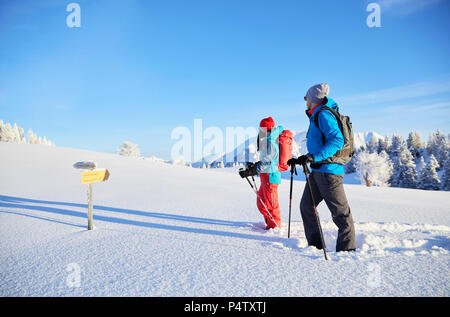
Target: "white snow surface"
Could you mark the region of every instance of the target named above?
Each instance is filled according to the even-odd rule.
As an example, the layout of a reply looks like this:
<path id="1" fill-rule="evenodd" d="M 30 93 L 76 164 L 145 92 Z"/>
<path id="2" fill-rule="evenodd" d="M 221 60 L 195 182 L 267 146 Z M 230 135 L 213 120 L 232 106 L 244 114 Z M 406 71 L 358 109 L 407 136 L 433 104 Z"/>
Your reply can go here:
<path id="1" fill-rule="evenodd" d="M 219 172 L 222 169 L 198 169 L 142 159 L 75 149 L 0 142 L 0 296 L 291 296 L 450 296 L 449 254 L 450 246 L 450 192 L 344 185 L 355 222 L 358 251 L 335 253 L 337 229 L 324 202 L 318 206 L 330 260 L 325 262 L 322 250 L 307 246 L 298 206 L 306 182 L 295 180 L 292 208 L 291 239 L 287 238 L 289 195 L 289 180 L 284 178 L 278 190 L 283 222 L 282 229 L 262 230 L 262 218 L 256 208 L 256 198 L 247 182 L 234 173 Z M 94 230 L 87 230 L 87 185 L 81 185 L 81 171 L 73 168 L 75 161 L 95 160 L 101 168 L 107 168 L 111 173 L 109 181 L 93 184 L 94 214 Z"/>

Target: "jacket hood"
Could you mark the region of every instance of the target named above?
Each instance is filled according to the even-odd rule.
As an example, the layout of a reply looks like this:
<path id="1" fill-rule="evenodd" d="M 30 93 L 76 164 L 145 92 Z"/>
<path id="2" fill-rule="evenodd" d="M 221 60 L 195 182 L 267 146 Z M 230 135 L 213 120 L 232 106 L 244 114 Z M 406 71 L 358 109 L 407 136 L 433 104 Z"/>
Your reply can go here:
<path id="1" fill-rule="evenodd" d="M 336 111 L 339 111 L 339 108 L 336 102 L 332 99 L 327 97 L 327 103 L 323 105 L 317 107 L 314 111 L 312 115 L 309 114 L 307 109 L 306 112 L 307 116 L 311 118 L 315 116 L 319 110 L 323 107 L 328 107 Z"/>

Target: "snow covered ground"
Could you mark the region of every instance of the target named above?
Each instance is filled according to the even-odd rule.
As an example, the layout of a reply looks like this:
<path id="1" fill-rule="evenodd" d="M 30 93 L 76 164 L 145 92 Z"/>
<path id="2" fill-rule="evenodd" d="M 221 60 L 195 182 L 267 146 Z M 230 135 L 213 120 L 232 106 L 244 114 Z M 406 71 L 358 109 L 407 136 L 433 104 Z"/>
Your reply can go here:
<path id="1" fill-rule="evenodd" d="M 324 203 L 319 208 L 330 260 L 325 262 L 322 251 L 306 246 L 298 205 L 305 181 L 295 180 L 291 230 L 291 239 L 287 238 L 289 180 L 284 177 L 279 194 L 284 228 L 267 231 L 261 229 L 261 217 L 257 211 L 254 194 L 248 184 L 235 173 L 227 173 L 217 169 L 199 169 L 76 149 L 0 142 L 0 296 L 450 296 L 450 192 L 416 190 L 396 188 L 370 188 L 346 183 L 345 187 L 356 225 L 358 251 L 353 253 L 335 253 L 336 230 Z M 107 168 L 111 174 L 109 181 L 94 184 L 94 230 L 87 231 L 87 186 L 81 184 L 81 172 L 71 167 L 76 161 L 96 161 L 99 168 Z"/>

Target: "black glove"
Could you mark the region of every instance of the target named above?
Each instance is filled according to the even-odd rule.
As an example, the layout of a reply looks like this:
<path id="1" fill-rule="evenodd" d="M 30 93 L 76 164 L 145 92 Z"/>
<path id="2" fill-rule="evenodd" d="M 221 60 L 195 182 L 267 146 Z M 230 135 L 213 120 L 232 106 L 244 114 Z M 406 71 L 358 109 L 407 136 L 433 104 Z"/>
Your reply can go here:
<path id="1" fill-rule="evenodd" d="M 307 154 L 309 155 L 303 155 L 295 159 L 296 158 L 292 158 L 287 161 L 288 166 L 289 165 L 293 165 L 297 164 L 299 165 L 303 165 L 309 162 L 314 162 L 314 158 L 312 154 Z"/>
<path id="2" fill-rule="evenodd" d="M 255 163 L 253 163 L 247 162 L 246 165 L 247 165 L 247 169 L 243 170 L 240 170 L 239 173 L 242 178 L 244 178 L 257 175 L 258 173 L 257 167 L 259 162 Z"/>

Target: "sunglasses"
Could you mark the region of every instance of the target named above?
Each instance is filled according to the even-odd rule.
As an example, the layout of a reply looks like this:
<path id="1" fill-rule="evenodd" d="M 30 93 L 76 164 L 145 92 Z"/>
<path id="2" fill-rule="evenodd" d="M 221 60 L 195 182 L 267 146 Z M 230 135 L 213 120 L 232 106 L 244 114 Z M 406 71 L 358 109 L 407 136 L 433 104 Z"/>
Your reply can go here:
<path id="1" fill-rule="evenodd" d="M 305 95 L 304 97 L 304 101 L 307 101 L 307 97 Z"/>

